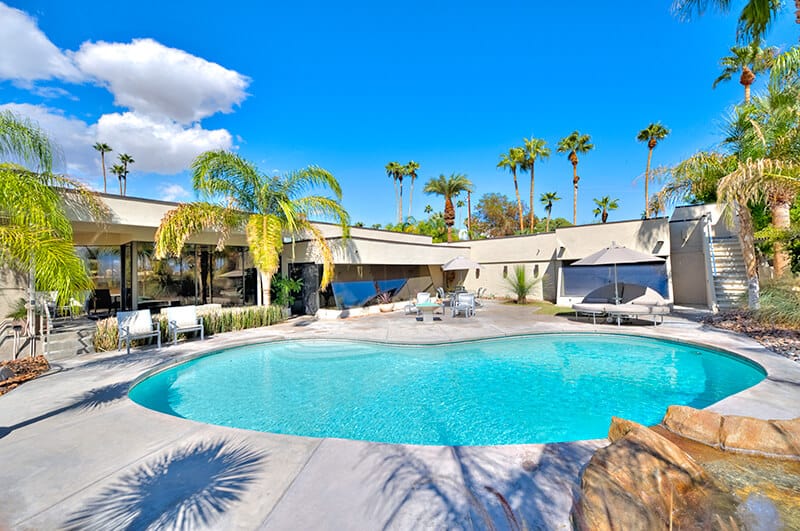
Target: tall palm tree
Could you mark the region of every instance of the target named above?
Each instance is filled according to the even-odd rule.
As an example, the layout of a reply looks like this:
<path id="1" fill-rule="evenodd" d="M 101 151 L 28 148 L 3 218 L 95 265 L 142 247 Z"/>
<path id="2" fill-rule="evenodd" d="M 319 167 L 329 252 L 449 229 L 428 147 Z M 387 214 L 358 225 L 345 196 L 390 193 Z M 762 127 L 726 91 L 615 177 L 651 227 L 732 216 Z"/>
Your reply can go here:
<path id="1" fill-rule="evenodd" d="M 390 162 L 385 167 L 387 176 L 393 179 L 395 190 L 397 210 L 397 222 L 398 224 L 402 223 L 402 184 L 404 168 L 399 162 Z"/>
<path id="2" fill-rule="evenodd" d="M 524 154 L 523 162 L 521 166 L 521 170 L 530 170 L 530 203 L 531 207 L 529 217 L 529 222 L 530 232 L 533 233 L 535 224 L 534 205 L 534 169 L 536 160 L 546 160 L 551 154 L 551 150 L 547 147 L 545 139 L 532 138 L 523 138 L 524 145 L 522 149 Z"/>
<path id="3" fill-rule="evenodd" d="M 411 184 L 409 198 L 409 204 L 408 217 L 412 216 L 413 200 L 413 193 L 414 183 L 419 174 L 417 172 L 421 166 L 413 160 L 407 163 L 404 167 L 403 171 L 404 175 L 411 178 Z"/>
<path id="4" fill-rule="evenodd" d="M 117 176 L 119 183 L 119 195 L 123 197 L 123 181 L 125 173 L 125 167 L 121 164 L 113 164 L 109 170 L 111 173 Z"/>
<path id="5" fill-rule="evenodd" d="M 99 152 L 101 157 L 101 163 L 103 174 L 104 193 L 107 193 L 107 178 L 105 160 L 105 153 L 113 151 L 111 147 L 107 144 L 98 142 L 94 144 L 93 148 Z"/>
<path id="6" fill-rule="evenodd" d="M 558 196 L 556 192 L 548 192 L 541 194 L 540 201 L 544 207 L 547 213 L 546 224 L 546 232 L 549 232 L 549 223 L 550 223 L 553 204 L 556 200 L 557 201 L 562 199 Z"/>
<path id="7" fill-rule="evenodd" d="M 123 153 L 118 156 L 119 162 L 123 165 L 122 180 L 123 185 L 121 195 L 124 196 L 127 194 L 127 177 L 129 173 L 128 165 L 136 162 L 130 155 L 126 153 Z"/>
<path id="8" fill-rule="evenodd" d="M 443 196 L 445 201 L 444 214 L 444 221 L 447 228 L 447 241 L 452 242 L 452 230 L 455 220 L 455 210 L 452 199 L 457 196 L 462 192 L 471 192 L 473 187 L 472 182 L 463 174 L 452 173 L 448 178 L 442 174 L 437 178 L 430 178 L 423 189 L 426 194 L 434 194 Z"/>
<path id="9" fill-rule="evenodd" d="M 714 82 L 711 88 L 715 88 L 719 83 L 731 80 L 734 75 L 740 73 L 739 82 L 744 88 L 744 103 L 750 103 L 751 97 L 751 85 L 755 82 L 756 74 L 769 70 L 773 66 L 777 53 L 777 47 L 762 48 L 754 42 L 746 46 L 735 46 L 730 48 L 731 55 L 724 57 L 720 60 L 723 70 L 719 77 Z"/>
<path id="10" fill-rule="evenodd" d="M 573 224 L 577 224 L 577 206 L 578 184 L 580 178 L 577 173 L 578 159 L 578 153 L 582 154 L 594 149 L 590 136 L 586 134 L 580 134 L 577 130 L 566 137 L 560 140 L 557 148 L 557 152 L 562 153 L 568 153 L 568 159 L 571 163 L 573 167 L 573 187 L 574 191 L 573 198 Z"/>
<path id="11" fill-rule="evenodd" d="M 600 199 L 594 198 L 593 200 L 597 206 L 593 211 L 595 217 L 600 216 L 602 223 L 606 223 L 608 218 L 609 211 L 616 210 L 619 206 L 618 199 L 612 199 L 608 196 L 604 196 Z"/>
<path id="12" fill-rule="evenodd" d="M 43 291 L 58 291 L 58 303 L 67 305 L 72 297 L 79 298 L 81 293 L 92 289 L 92 283 L 82 259 L 76 254 L 72 239 L 72 227 L 64 206 L 82 211 L 99 220 L 107 216 L 107 210 L 95 195 L 78 181 L 52 173 L 54 154 L 59 149 L 50 140 L 48 136 L 35 122 L 8 111 L 0 111 L 0 220 L 0 266 L 24 274 L 28 272 L 33 296 L 33 288 Z"/>
<path id="13" fill-rule="evenodd" d="M 349 217 L 341 204 L 342 192 L 338 182 L 327 170 L 313 166 L 281 176 L 274 176 L 262 173 L 251 163 L 231 152 L 220 150 L 202 153 L 193 162 L 191 167 L 194 190 L 206 201 L 183 204 L 165 214 L 155 236 L 155 257 L 160 260 L 170 255 L 178 255 L 190 236 L 201 231 L 211 231 L 219 234 L 218 248 L 222 246 L 230 231 L 244 229 L 254 264 L 258 269 L 262 279 L 262 299 L 267 306 L 270 302 L 271 277 L 278 271 L 285 232 L 293 238 L 299 233 L 307 233 L 319 249 L 323 263 L 323 272 L 320 289 L 325 289 L 332 279 L 334 266 L 332 251 L 321 231 L 311 223 L 310 216 L 317 216 L 338 221 L 346 236 Z M 311 189 L 332 191 L 333 197 L 321 195 L 301 195 Z"/>
<path id="14" fill-rule="evenodd" d="M 760 41 L 774 20 L 780 9 L 781 5 L 780 0 L 748 0 L 740 14 L 737 29 L 737 38 L 743 42 Z M 702 15 L 709 6 L 726 13 L 732 4 L 731 0 L 674 0 L 673 9 L 682 19 L 689 20 L 695 13 Z"/>
<path id="15" fill-rule="evenodd" d="M 512 147 L 507 154 L 501 154 L 499 163 L 497 165 L 498 168 L 508 168 L 512 173 L 518 207 L 518 211 L 520 232 L 524 232 L 524 223 L 523 212 L 517 178 L 517 171 L 519 166 L 523 164 L 524 160 L 524 152 L 522 148 L 516 147 Z"/>
<path id="16" fill-rule="evenodd" d="M 637 136 L 637 140 L 641 142 L 646 142 L 649 150 L 648 155 L 645 176 L 645 219 L 650 218 L 650 206 L 649 183 L 652 154 L 654 149 L 658 143 L 669 135 L 670 130 L 659 123 L 650 123 L 648 127 L 640 131 Z"/>

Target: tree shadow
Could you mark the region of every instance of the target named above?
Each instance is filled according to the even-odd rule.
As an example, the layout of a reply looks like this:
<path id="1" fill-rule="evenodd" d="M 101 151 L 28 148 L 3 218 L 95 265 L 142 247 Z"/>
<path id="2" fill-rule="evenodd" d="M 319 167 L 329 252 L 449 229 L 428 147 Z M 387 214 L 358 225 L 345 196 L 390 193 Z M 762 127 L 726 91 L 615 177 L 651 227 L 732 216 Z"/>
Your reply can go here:
<path id="1" fill-rule="evenodd" d="M 61 414 L 69 411 L 92 410 L 104 407 L 126 396 L 131 382 L 125 381 L 94 388 L 72 399 L 65 405 L 37 416 L 7 427 L 0 426 L 0 439 L 6 436 L 13 431 L 35 423 Z"/>
<path id="2" fill-rule="evenodd" d="M 598 441 L 583 441 L 573 443 L 549 444 L 532 448 L 529 453 L 523 449 L 508 451 L 508 447 L 449 447 L 442 450 L 449 452 L 456 466 L 450 472 L 432 468 L 431 463 L 442 464 L 446 459 L 426 460 L 408 447 L 393 445 L 371 446 L 361 465 L 375 463 L 370 473 L 381 478 L 382 505 L 373 505 L 372 509 L 377 512 L 390 506 L 382 528 L 405 527 L 411 519 L 414 526 L 471 529 L 550 529 L 563 527 L 567 523 L 572 505 L 578 494 L 581 473 L 596 449 L 605 443 Z M 378 454 L 378 461 L 371 461 Z"/>
<path id="3" fill-rule="evenodd" d="M 172 528 L 191 529 L 213 525 L 225 512 L 242 499 L 243 495 L 257 478 L 258 471 L 267 457 L 267 453 L 249 448 L 243 444 L 222 439 L 215 441 L 203 441 L 165 452 L 149 461 L 121 475 L 118 479 L 89 501 L 79 510 L 68 516 L 63 527 L 70 530 L 87 529 L 122 529 L 131 530 Z"/>

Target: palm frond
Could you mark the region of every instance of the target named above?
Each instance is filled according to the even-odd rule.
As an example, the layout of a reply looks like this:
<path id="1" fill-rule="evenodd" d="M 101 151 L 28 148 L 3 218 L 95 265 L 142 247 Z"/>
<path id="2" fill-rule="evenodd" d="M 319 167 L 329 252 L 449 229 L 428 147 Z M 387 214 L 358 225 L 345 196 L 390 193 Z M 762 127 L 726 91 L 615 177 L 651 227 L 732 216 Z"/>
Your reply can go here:
<path id="1" fill-rule="evenodd" d="M 194 159 L 191 166 L 193 186 L 202 197 L 212 200 L 221 200 L 227 203 L 234 202 L 234 206 L 243 210 L 254 211 L 258 208 L 255 201 L 256 193 L 262 181 L 257 169 L 254 165 L 237 155 L 226 150 L 206 151 Z"/>
<path id="2" fill-rule="evenodd" d="M 221 249 L 231 230 L 240 229 L 244 226 L 246 215 L 241 212 L 223 206 L 200 202 L 182 204 L 182 205 L 166 213 L 156 233 L 155 238 L 154 258 L 162 259 L 172 255 L 177 257 L 185 244 L 191 236 L 203 231 L 209 231 L 218 233 L 218 241 L 217 248 Z"/>
<path id="3" fill-rule="evenodd" d="M 0 114 L 0 157 L 9 162 L 15 162 L 28 166 L 33 170 L 40 173 L 48 173 L 52 171 L 54 164 L 54 159 L 58 160 L 61 156 L 58 147 L 53 144 L 46 133 L 33 121 L 4 109 Z"/>
<path id="4" fill-rule="evenodd" d="M 264 274 L 270 277 L 276 273 L 280 265 L 280 252 L 283 247 L 283 229 L 281 220 L 276 216 L 268 214 L 255 214 L 250 216 L 245 229 L 254 265 Z"/>
<path id="5" fill-rule="evenodd" d="M 327 241 L 324 236 L 318 228 L 310 224 L 308 224 L 305 228 L 310 232 L 314 241 L 316 248 L 320 252 L 323 264 L 323 274 L 320 283 L 320 289 L 323 290 L 329 285 L 333 278 L 334 274 L 334 267 L 335 267 L 333 254 Z"/>

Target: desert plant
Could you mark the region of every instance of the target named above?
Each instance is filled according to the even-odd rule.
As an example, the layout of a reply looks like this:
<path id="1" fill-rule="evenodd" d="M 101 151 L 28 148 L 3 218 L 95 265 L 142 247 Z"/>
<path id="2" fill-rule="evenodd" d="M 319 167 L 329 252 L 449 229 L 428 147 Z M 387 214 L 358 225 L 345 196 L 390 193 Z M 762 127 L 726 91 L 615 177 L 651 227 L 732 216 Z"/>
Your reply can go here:
<path id="1" fill-rule="evenodd" d="M 533 278 L 529 279 L 524 266 L 518 266 L 520 265 L 514 267 L 514 275 L 505 279 L 507 284 L 517 297 L 517 304 L 526 304 L 526 299 L 535 285 L 542 280 L 539 278 Z"/>
<path id="2" fill-rule="evenodd" d="M 769 325 L 779 325 L 794 328 L 800 328 L 800 288 L 795 281 L 787 278 L 783 278 L 762 284 L 759 296 L 759 309 L 754 312 L 754 316 L 759 322 Z"/>
<path id="3" fill-rule="evenodd" d="M 5 316 L 12 319 L 23 320 L 27 318 L 27 313 L 26 300 L 23 298 L 19 298 L 13 305 L 10 312 Z"/>

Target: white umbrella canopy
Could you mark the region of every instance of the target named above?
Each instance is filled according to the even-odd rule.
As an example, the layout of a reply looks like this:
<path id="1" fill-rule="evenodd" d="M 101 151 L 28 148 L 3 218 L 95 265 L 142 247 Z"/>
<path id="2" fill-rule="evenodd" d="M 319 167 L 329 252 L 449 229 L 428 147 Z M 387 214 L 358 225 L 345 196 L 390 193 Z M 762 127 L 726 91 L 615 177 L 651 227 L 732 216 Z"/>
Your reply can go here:
<path id="1" fill-rule="evenodd" d="M 623 246 L 619 245 L 612 241 L 610 246 L 604 248 L 581 259 L 570 264 L 574 266 L 585 266 L 614 265 L 614 271 L 615 301 L 619 303 L 617 269 L 617 264 L 626 264 L 656 262 L 664 262 L 665 258 L 633 250 Z"/>
<path id="2" fill-rule="evenodd" d="M 481 265 L 462 256 L 459 256 L 450 260 L 441 266 L 443 271 L 455 271 L 460 270 L 481 269 Z"/>

